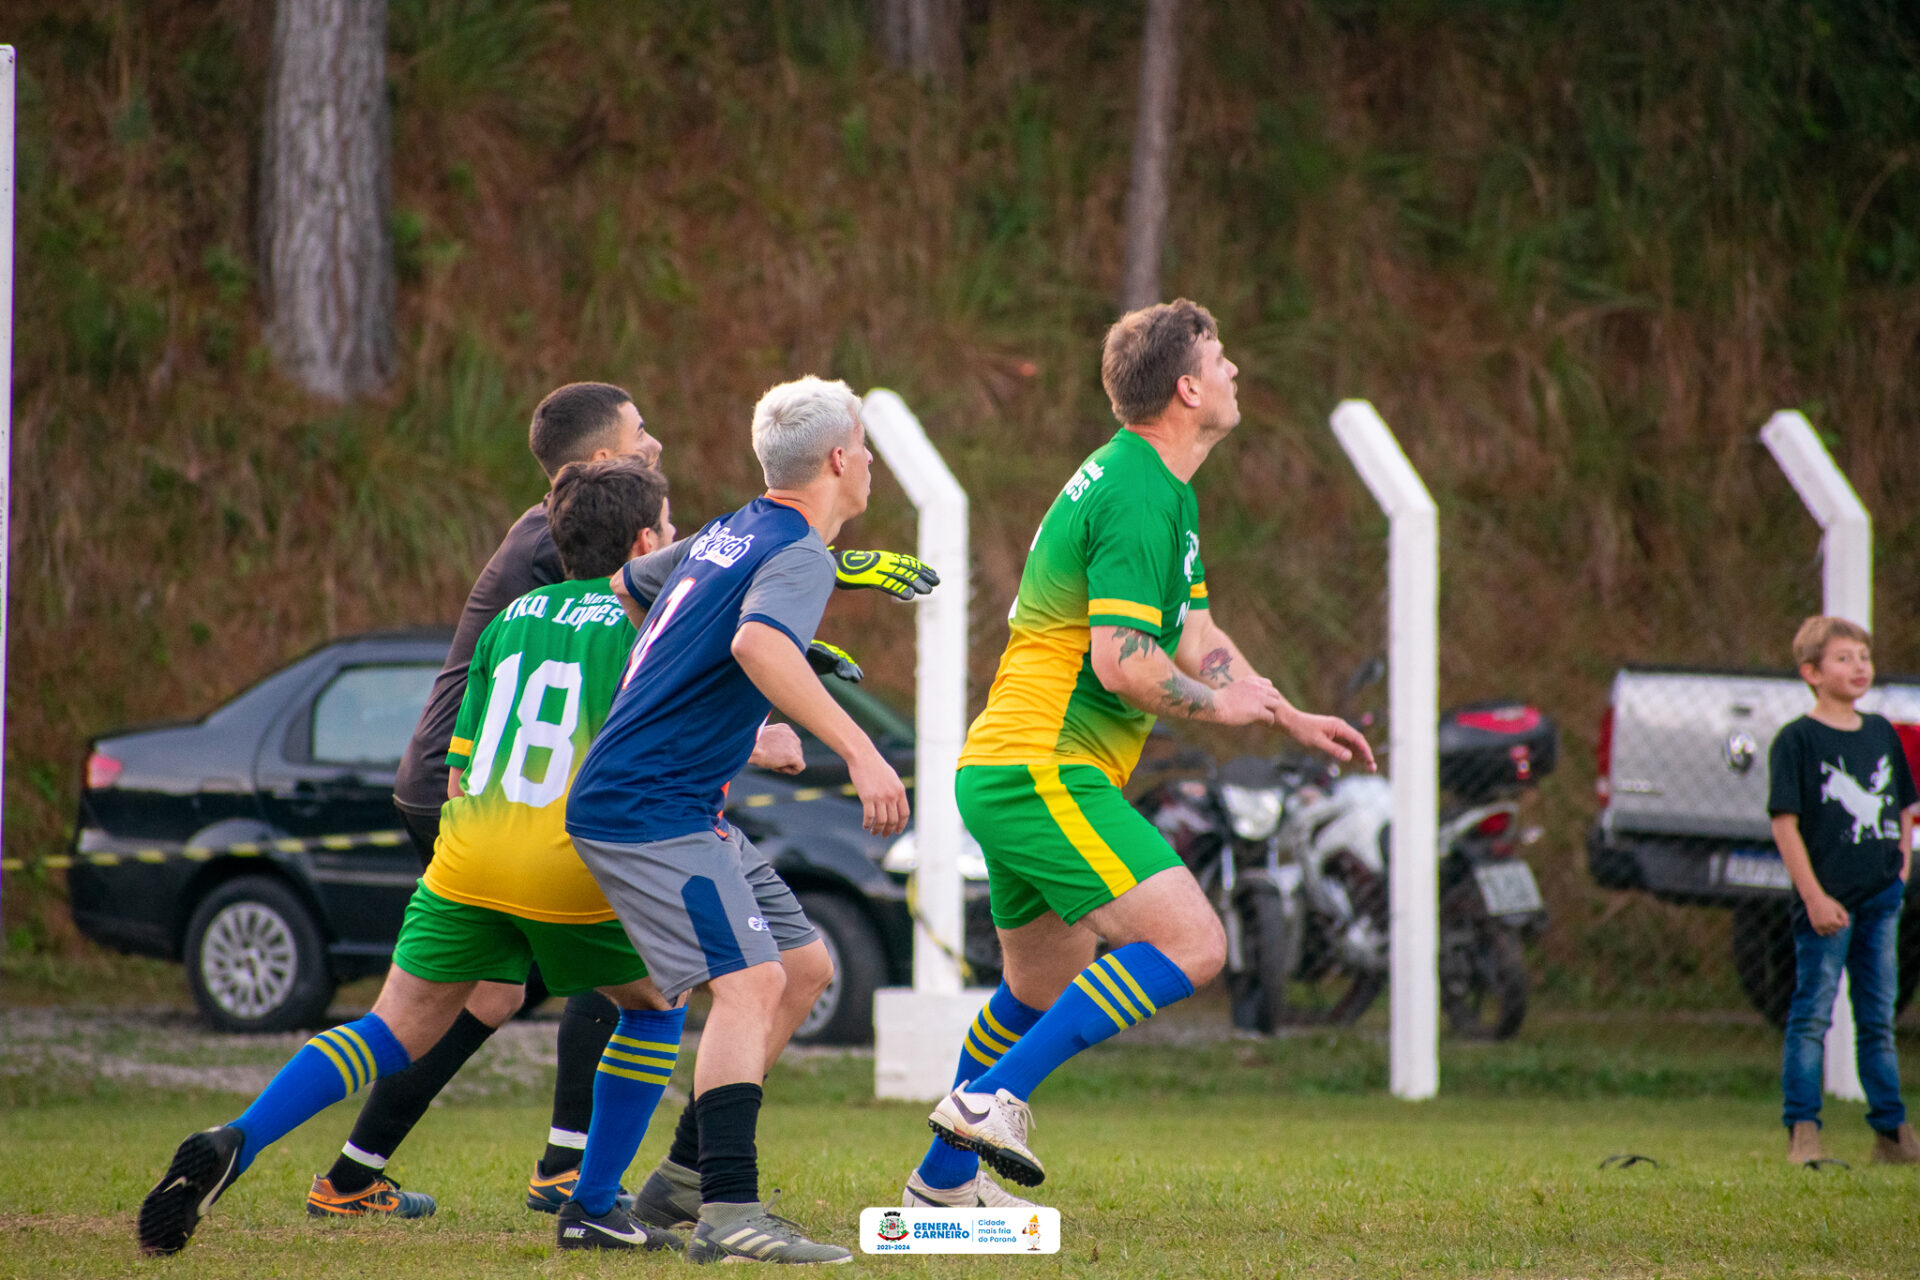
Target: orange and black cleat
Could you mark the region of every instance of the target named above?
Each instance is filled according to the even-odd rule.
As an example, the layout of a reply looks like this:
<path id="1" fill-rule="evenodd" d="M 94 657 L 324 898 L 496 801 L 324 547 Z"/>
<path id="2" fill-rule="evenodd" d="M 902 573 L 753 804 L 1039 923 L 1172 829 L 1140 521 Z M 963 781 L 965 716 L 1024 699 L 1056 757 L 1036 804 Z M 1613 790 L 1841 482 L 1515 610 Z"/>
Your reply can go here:
<path id="1" fill-rule="evenodd" d="M 403 1191 L 391 1179 L 381 1178 L 362 1190 L 352 1193 L 337 1192 L 327 1176 L 316 1176 L 306 1200 L 307 1213 L 314 1217 L 351 1217 L 374 1216 L 414 1219 L 432 1216 L 437 1206 L 432 1197 L 423 1193 Z"/>

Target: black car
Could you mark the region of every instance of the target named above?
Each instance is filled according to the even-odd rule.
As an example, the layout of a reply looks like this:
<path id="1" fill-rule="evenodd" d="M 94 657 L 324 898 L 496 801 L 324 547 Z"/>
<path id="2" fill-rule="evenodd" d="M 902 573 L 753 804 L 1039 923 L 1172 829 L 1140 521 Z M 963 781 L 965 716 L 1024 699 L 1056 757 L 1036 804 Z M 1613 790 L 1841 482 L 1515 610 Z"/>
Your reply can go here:
<path id="1" fill-rule="evenodd" d="M 264 679 L 197 722 L 134 728 L 98 737 L 89 746 L 69 879 L 72 915 L 82 934 L 111 948 L 184 962 L 194 1000 L 215 1025 L 228 1030 L 283 1030 L 320 1021 L 340 983 L 385 971 L 419 870 L 414 851 L 399 828 L 391 798 L 397 765 L 451 641 L 450 629 L 363 634 L 330 643 Z M 905 887 L 912 837 L 890 842 L 861 830 L 859 802 L 843 794 L 846 766 L 822 744 L 802 731 L 808 768 L 792 777 L 748 768 L 728 788 L 728 816 L 759 845 L 796 893 L 833 953 L 837 978 L 795 1036 L 806 1042 L 859 1042 L 870 1038 L 872 995 L 877 986 L 910 982 L 912 927 Z M 911 725 L 877 699 L 836 679 L 826 684 L 904 777 L 912 773 Z M 980 980 L 992 980 L 997 958 L 981 883 L 969 884 L 969 934 Z"/>

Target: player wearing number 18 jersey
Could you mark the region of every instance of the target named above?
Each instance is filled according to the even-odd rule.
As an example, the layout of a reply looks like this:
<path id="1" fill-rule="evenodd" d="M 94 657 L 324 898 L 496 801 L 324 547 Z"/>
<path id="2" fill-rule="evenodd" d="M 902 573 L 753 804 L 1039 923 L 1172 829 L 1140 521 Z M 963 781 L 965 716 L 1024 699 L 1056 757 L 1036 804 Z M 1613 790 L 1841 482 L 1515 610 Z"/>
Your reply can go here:
<path id="1" fill-rule="evenodd" d="M 476 648 L 450 761 L 464 792 L 445 807 L 436 854 L 406 911 L 389 977 L 370 1015 L 314 1037 L 236 1121 L 189 1137 L 141 1208 L 138 1237 L 147 1253 L 172 1253 L 184 1246 L 203 1215 L 264 1148 L 333 1102 L 403 1068 L 444 1035 L 478 981 L 523 982 L 534 959 L 557 995 L 599 988 L 623 1011 L 595 1076 L 595 1101 L 609 1101 L 627 1145 L 590 1142 L 573 1197 L 559 1214 L 562 1247 L 678 1247 L 678 1238 L 634 1224 L 612 1201 L 674 1066 L 685 1008 L 669 1008 L 564 833 L 565 793 L 585 748 L 606 717 L 633 634 L 605 576 L 630 556 L 669 541 L 665 477 L 634 458 L 570 465 L 557 479 L 551 504 L 555 542 L 573 580 L 523 595 L 490 623 Z M 378 1189 L 395 1217 L 431 1214 L 433 1200 L 383 1180 Z M 604 1198 L 604 1207 L 588 1214 L 580 1206 Z"/>

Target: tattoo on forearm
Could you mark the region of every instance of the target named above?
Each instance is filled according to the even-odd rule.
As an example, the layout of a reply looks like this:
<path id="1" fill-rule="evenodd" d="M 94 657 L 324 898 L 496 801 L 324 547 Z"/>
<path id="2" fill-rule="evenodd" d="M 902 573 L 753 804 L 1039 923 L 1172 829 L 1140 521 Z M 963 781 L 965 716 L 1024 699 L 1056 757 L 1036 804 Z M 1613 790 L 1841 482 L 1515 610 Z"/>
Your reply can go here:
<path id="1" fill-rule="evenodd" d="M 1163 709 L 1168 713 L 1189 718 L 1199 718 L 1212 711 L 1214 704 L 1213 691 L 1191 679 L 1176 673 L 1163 680 L 1159 687 L 1163 702 Z"/>
<path id="2" fill-rule="evenodd" d="M 1199 676 L 1202 681 L 1216 689 L 1232 682 L 1235 677 L 1232 672 L 1232 655 L 1230 650 L 1224 647 L 1218 647 L 1209 652 L 1201 662 Z"/>
<path id="3" fill-rule="evenodd" d="M 1160 652 L 1157 639 L 1146 632 L 1130 628 L 1118 628 L 1121 645 L 1117 657 L 1117 663 L 1123 663 L 1132 657 L 1142 654 L 1152 655 Z"/>

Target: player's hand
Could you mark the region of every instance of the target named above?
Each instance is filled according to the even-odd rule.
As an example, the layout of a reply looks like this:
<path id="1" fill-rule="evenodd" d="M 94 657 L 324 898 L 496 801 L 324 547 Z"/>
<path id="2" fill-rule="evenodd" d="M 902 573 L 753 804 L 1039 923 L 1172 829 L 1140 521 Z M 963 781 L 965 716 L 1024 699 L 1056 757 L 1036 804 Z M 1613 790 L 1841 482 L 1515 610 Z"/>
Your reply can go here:
<path id="1" fill-rule="evenodd" d="M 873 835 L 892 837 L 906 830 L 910 815 L 905 787 L 895 771 L 876 750 L 856 761 L 850 762 L 850 778 L 863 807 L 863 828 Z"/>
<path id="2" fill-rule="evenodd" d="M 1212 713 L 1203 717 L 1225 725 L 1272 724 L 1275 716 L 1285 704 L 1275 687 L 1264 677 L 1253 676 L 1226 684 L 1214 692 Z"/>
<path id="3" fill-rule="evenodd" d="M 1831 936 L 1848 927 L 1851 917 L 1844 907 L 1824 892 L 1819 892 L 1805 903 L 1810 925 L 1821 936 Z"/>
<path id="4" fill-rule="evenodd" d="M 786 774 L 798 774 L 805 768 L 805 760 L 798 734 L 790 725 L 783 723 L 769 723 L 762 726 L 758 734 L 755 746 L 748 762 L 751 766 Z"/>
<path id="5" fill-rule="evenodd" d="M 1357 758 L 1364 762 L 1369 771 L 1378 771 L 1370 744 L 1359 729 L 1338 716 L 1316 715 L 1294 710 L 1275 720 L 1276 725 L 1306 747 L 1326 754 L 1343 763 Z"/>
<path id="6" fill-rule="evenodd" d="M 852 683 L 861 683 L 865 673 L 850 654 L 834 645 L 817 639 L 810 643 L 806 656 L 812 669 L 823 677 L 831 675 Z"/>
<path id="7" fill-rule="evenodd" d="M 929 594 L 940 580 L 936 571 L 923 561 L 903 553 L 881 550 L 833 551 L 836 565 L 836 585 L 842 589 L 864 588 L 881 590 L 901 601 L 911 601 L 917 596 Z"/>

